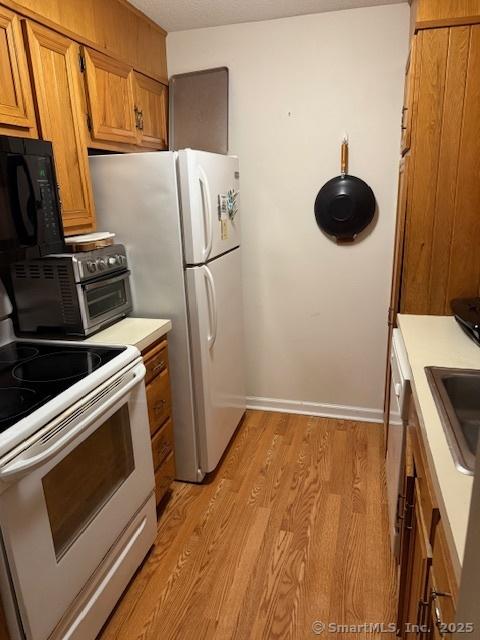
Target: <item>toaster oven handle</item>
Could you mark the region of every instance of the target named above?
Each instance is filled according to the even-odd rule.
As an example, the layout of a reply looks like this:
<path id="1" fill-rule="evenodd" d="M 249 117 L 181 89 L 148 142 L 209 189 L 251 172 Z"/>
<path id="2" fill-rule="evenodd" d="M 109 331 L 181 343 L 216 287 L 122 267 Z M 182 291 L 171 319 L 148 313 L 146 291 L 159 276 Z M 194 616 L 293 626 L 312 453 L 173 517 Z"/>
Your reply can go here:
<path id="1" fill-rule="evenodd" d="M 83 290 L 87 292 L 93 290 L 103 287 L 107 284 L 112 284 L 119 281 L 124 280 L 129 278 L 130 272 L 129 270 L 124 270 L 119 273 L 113 274 L 105 274 L 104 277 L 93 282 L 82 283 Z"/>
<path id="2" fill-rule="evenodd" d="M 6 464 L 0 468 L 0 480 L 3 480 L 12 482 L 30 473 L 48 462 L 69 445 L 80 435 L 85 431 L 99 418 L 127 394 L 136 385 L 142 380 L 145 374 L 145 369 L 143 365 L 132 370 L 131 379 L 92 412 L 88 414 L 73 427 L 51 445 L 39 453 L 30 457 L 24 457 L 26 452 L 28 455 L 28 449 L 11 462 Z M 52 425 L 52 431 L 56 431 L 57 425 Z"/>

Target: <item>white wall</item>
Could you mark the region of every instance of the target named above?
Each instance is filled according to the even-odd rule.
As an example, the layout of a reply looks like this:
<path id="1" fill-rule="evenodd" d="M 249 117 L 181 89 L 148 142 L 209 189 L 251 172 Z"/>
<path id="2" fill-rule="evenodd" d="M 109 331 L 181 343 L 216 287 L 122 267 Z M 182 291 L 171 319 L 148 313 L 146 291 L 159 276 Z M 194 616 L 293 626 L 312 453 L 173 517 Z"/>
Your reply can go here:
<path id="1" fill-rule="evenodd" d="M 407 54 L 409 13 L 407 3 L 252 23 L 170 33 L 167 39 L 169 74 L 226 65 L 230 70 L 230 151 L 240 156 L 241 211 L 243 228 L 244 286 L 249 397 L 274 399 L 270 402 L 250 400 L 254 404 L 379 418 L 383 400 L 387 311 L 391 272 L 404 67 Z M 323 235 L 314 222 L 313 206 L 316 195 L 323 183 L 339 173 L 339 145 L 344 130 L 350 135 L 350 172 L 365 179 L 375 191 L 379 212 L 378 222 L 370 235 L 354 246 L 338 246 Z M 343 411 L 317 405 L 329 404 L 363 408 Z"/>

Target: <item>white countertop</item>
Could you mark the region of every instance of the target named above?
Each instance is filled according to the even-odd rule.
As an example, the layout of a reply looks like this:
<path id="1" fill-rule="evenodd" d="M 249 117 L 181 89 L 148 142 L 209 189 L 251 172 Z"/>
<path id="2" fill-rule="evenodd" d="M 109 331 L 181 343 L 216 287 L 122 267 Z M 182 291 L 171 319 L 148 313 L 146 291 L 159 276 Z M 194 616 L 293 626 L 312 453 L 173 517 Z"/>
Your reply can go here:
<path id="1" fill-rule="evenodd" d="M 172 327 L 171 321 L 167 319 L 152 319 L 127 317 L 90 337 L 85 342 L 90 343 L 109 345 L 131 345 L 137 347 L 139 351 L 142 351 L 169 332 Z"/>
<path id="2" fill-rule="evenodd" d="M 413 376 L 412 387 L 420 424 L 432 473 L 432 479 L 437 489 L 442 519 L 448 521 L 445 530 L 451 546 L 457 552 L 457 558 L 453 558 L 458 574 L 463 560 L 473 481 L 473 477 L 461 473 L 455 466 L 432 393 L 424 369 L 427 366 L 480 369 L 480 349 L 459 327 L 453 317 L 441 316 L 429 316 L 399 315 L 398 322 L 404 341 Z"/>

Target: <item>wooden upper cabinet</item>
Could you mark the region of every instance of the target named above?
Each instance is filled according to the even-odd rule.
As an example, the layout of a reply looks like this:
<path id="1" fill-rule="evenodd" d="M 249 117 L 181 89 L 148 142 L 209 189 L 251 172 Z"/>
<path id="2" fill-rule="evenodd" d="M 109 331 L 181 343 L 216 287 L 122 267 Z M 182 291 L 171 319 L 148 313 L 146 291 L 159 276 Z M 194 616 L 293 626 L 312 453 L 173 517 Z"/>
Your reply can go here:
<path id="1" fill-rule="evenodd" d="M 0 5 L 0 133 L 11 135 L 28 136 L 36 136 L 36 125 L 29 74 L 24 50 L 19 18 L 14 14 Z"/>
<path id="2" fill-rule="evenodd" d="M 409 187 L 400 304 L 403 313 L 444 315 L 451 313 L 450 302 L 453 298 L 478 296 L 480 288 L 480 218 L 478 211 L 480 190 L 480 25 L 421 30 L 416 35 L 416 71 Z"/>
<path id="3" fill-rule="evenodd" d="M 480 0 L 415 0 L 416 9 L 415 14 L 416 29 L 433 28 L 452 25 L 471 24 L 479 21 L 480 17 Z"/>
<path id="4" fill-rule="evenodd" d="M 52 141 L 54 153 L 56 170 L 62 204 L 62 215 L 66 233 L 86 232 L 95 228 L 94 206 L 90 179 L 84 121 L 85 116 L 82 104 L 79 75 L 79 46 L 74 42 L 50 30 L 31 22 L 25 22 L 25 28 L 28 53 L 32 70 L 41 138 Z"/>
<path id="5" fill-rule="evenodd" d="M 127 65 L 98 52 L 82 46 L 82 52 L 85 68 L 85 78 L 90 125 L 90 133 L 92 140 L 99 142 L 110 142 L 135 144 L 137 140 L 137 131 L 135 113 L 133 69 Z"/>
<path id="6" fill-rule="evenodd" d="M 122 61 L 139 71 L 168 84 L 166 53 L 166 32 L 126 0 L 4 0 L 3 4 L 11 4 L 19 14 L 48 26 L 68 37 Z"/>
<path id="7" fill-rule="evenodd" d="M 135 111 L 137 119 L 137 125 L 138 137 L 137 144 L 158 149 L 167 149 L 167 124 L 168 102 L 168 88 L 163 84 L 136 72 L 134 76 L 135 98 Z"/>

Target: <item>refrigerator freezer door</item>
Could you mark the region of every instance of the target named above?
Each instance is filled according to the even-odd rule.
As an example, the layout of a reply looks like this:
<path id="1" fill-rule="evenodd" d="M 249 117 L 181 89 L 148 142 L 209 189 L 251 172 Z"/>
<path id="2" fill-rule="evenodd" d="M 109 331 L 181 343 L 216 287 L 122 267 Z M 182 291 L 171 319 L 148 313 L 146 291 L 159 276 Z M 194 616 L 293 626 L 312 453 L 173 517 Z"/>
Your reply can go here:
<path id="1" fill-rule="evenodd" d="M 192 351 L 194 390 L 198 447 L 200 458 L 200 468 L 203 474 L 214 470 L 222 456 L 245 411 L 244 335 L 241 284 L 241 259 L 239 248 L 205 265 L 186 269 Z"/>
<path id="2" fill-rule="evenodd" d="M 197 265 L 202 264 L 240 245 L 240 232 L 238 158 L 188 149 L 179 152 L 179 177 L 182 207 L 182 219 L 184 238 L 184 259 L 186 265 Z"/>

